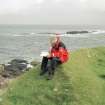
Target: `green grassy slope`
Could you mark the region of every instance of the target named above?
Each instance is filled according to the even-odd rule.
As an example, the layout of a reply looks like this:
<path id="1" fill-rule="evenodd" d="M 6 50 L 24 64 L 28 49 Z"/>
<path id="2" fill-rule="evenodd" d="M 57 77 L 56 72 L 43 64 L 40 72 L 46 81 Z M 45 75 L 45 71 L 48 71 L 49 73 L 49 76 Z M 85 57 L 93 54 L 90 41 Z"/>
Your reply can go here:
<path id="1" fill-rule="evenodd" d="M 46 79 L 46 75 L 41 77 L 39 75 L 39 67 L 37 67 L 30 71 L 19 77 L 11 83 L 6 93 L 1 96 L 0 97 L 0 105 L 105 105 L 105 48 L 94 48 L 92 49 L 82 49 L 71 53 L 70 56 L 71 56 L 69 61 L 65 64 L 59 67 L 56 72 L 54 77 L 53 80 L 47 81 Z"/>

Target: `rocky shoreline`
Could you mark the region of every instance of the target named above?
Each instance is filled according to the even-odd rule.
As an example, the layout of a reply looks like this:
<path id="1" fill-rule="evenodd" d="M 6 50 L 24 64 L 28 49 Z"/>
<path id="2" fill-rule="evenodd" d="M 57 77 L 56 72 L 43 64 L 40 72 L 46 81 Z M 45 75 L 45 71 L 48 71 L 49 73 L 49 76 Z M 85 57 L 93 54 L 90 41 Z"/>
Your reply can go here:
<path id="1" fill-rule="evenodd" d="M 33 61 L 30 63 L 27 61 L 23 59 L 14 59 L 12 60 L 6 64 L 0 64 L 0 89 L 4 88 L 8 86 L 8 81 L 9 79 L 13 79 L 19 76 L 27 71 L 28 71 L 32 68 L 38 65 L 39 63 L 40 62 Z"/>

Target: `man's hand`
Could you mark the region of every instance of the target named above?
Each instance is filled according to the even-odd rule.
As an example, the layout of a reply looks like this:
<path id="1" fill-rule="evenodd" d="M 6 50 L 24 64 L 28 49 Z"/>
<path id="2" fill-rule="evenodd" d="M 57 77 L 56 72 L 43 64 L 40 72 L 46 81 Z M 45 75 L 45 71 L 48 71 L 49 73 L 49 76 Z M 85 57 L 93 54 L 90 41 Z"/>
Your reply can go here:
<path id="1" fill-rule="evenodd" d="M 47 58 L 50 58 L 51 56 L 50 52 L 47 56 Z"/>

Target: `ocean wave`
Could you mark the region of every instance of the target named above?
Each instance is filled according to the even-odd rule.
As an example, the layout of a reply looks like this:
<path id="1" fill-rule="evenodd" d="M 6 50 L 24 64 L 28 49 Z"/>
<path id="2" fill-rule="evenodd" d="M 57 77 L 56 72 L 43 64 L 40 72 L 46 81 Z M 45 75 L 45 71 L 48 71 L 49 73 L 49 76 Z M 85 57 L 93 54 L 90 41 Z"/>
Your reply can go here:
<path id="1" fill-rule="evenodd" d="M 95 30 L 97 31 L 93 31 L 90 33 L 95 34 L 101 34 L 105 33 L 105 30 Z"/>
<path id="2" fill-rule="evenodd" d="M 60 36 L 69 37 L 88 37 L 92 34 L 101 34 L 105 33 L 105 30 L 89 30 L 87 31 L 70 31 L 62 33 L 60 33 Z M 44 32 L 36 33 L 32 32 L 28 33 L 29 32 L 25 33 L 21 33 L 19 34 L 17 33 L 18 34 L 13 34 L 13 36 L 18 37 L 24 37 L 37 36 L 55 36 L 56 34 L 56 32 Z"/>
<path id="3" fill-rule="evenodd" d="M 30 35 L 34 35 L 37 34 L 33 32 L 31 33 L 30 34 Z"/>
<path id="4" fill-rule="evenodd" d="M 63 34 L 59 36 L 65 37 L 69 37 L 80 38 L 81 37 L 82 38 L 86 38 L 91 37 L 89 35 L 77 34 L 76 35 L 70 34 L 72 35 L 67 34 Z"/>
<path id="5" fill-rule="evenodd" d="M 59 35 L 61 37 L 76 37 L 76 38 L 78 37 L 81 38 L 79 37 L 84 38 L 90 37 L 89 34 L 84 34 L 86 35 L 82 34 L 68 34 L 64 33 Z M 44 35 L 40 34 L 39 35 L 37 34 L 36 37 L 37 35 L 39 36 L 46 37 L 44 36 L 50 37 L 51 36 L 55 36 L 55 34 Z"/>
<path id="6" fill-rule="evenodd" d="M 23 37 L 32 36 L 36 34 L 37 33 L 20 33 L 18 34 L 17 32 L 16 34 L 12 34 L 13 36 L 18 37 L 22 37 L 25 36 Z"/>
<path id="7" fill-rule="evenodd" d="M 46 35 L 51 34 L 57 34 L 54 32 L 42 32 L 40 33 L 36 33 L 39 34 L 45 35 L 48 34 Z"/>

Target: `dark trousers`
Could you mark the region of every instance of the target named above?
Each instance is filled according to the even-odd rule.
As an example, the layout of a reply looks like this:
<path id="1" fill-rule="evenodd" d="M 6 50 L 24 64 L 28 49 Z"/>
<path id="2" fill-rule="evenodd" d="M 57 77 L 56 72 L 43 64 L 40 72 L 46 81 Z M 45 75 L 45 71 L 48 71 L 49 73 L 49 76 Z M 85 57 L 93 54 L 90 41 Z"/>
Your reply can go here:
<path id="1" fill-rule="evenodd" d="M 55 70 L 57 66 L 61 64 L 61 60 L 60 62 L 59 58 L 55 57 L 48 59 L 50 58 L 44 57 L 43 56 L 41 67 L 41 74 L 43 74 L 47 72 L 48 72 L 49 75 L 54 75 Z"/>

